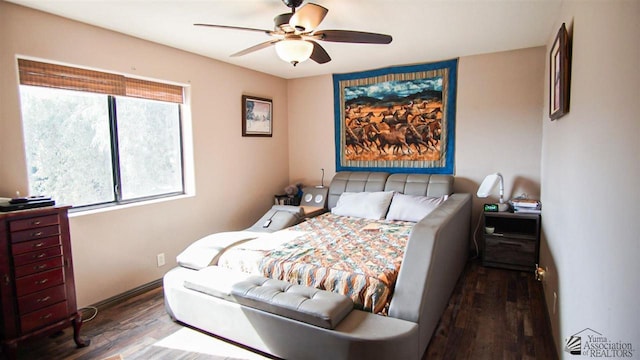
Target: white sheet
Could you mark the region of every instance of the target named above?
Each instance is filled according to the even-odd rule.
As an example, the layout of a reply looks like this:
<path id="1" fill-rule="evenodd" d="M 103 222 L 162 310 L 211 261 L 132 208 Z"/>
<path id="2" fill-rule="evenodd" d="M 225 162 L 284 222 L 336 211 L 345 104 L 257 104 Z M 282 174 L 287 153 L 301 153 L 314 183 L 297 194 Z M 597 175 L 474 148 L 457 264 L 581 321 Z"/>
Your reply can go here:
<path id="1" fill-rule="evenodd" d="M 284 229 L 273 233 L 265 233 L 254 239 L 234 245 L 221 254 L 217 262 L 218 266 L 224 267 L 248 273 L 262 276 L 262 272 L 259 269 L 259 265 L 265 253 L 276 248 L 285 243 L 305 234 L 307 232 Z"/>

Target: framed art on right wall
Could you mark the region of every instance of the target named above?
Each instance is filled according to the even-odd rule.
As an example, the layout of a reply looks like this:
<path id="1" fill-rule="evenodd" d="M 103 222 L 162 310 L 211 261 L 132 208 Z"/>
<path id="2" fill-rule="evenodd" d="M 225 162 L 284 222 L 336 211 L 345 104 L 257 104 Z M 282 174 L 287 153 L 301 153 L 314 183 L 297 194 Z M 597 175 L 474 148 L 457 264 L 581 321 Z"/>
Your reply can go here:
<path id="1" fill-rule="evenodd" d="M 551 120 L 556 120 L 563 116 L 569 112 L 570 86 L 570 75 L 571 53 L 570 39 L 564 22 L 559 30 L 550 52 L 549 57 L 550 64 L 549 91 L 550 96 L 549 107 L 549 116 Z"/>

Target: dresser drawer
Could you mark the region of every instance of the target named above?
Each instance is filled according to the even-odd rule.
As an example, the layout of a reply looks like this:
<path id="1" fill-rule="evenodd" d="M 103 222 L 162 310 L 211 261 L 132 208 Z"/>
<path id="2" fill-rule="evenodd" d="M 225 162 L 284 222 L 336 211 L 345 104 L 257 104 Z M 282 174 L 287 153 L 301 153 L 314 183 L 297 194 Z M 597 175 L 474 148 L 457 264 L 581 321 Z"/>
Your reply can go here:
<path id="1" fill-rule="evenodd" d="M 517 265 L 530 265 L 536 263 L 536 241 L 517 239 L 494 237 L 485 237 L 485 251 L 483 261 L 505 263 Z"/>
<path id="2" fill-rule="evenodd" d="M 9 226 L 9 231 L 14 232 L 29 229 L 46 226 L 52 225 L 59 224 L 59 218 L 57 214 L 41 216 L 26 219 L 10 221 Z"/>
<path id="3" fill-rule="evenodd" d="M 24 241 L 28 241 L 52 236 L 56 236 L 60 234 L 59 225 L 52 225 L 48 226 L 31 229 L 14 232 L 11 233 L 11 242 L 14 243 Z"/>
<path id="4" fill-rule="evenodd" d="M 60 237 L 56 235 L 56 236 L 49 237 L 36 240 L 22 242 L 13 244 L 12 247 L 12 254 L 17 255 L 50 247 L 54 246 L 58 246 L 61 244 Z"/>
<path id="5" fill-rule="evenodd" d="M 35 262 L 39 262 L 53 257 L 62 256 L 62 248 L 59 246 L 55 247 L 47 248 L 39 251 L 31 252 L 15 256 L 14 257 L 14 266 L 18 267 L 24 265 Z"/>
<path id="6" fill-rule="evenodd" d="M 66 300 L 59 303 L 36 311 L 22 316 L 20 316 L 21 331 L 24 333 L 63 319 L 68 316 Z"/>
<path id="7" fill-rule="evenodd" d="M 58 268 L 63 266 L 63 256 L 56 256 L 58 257 L 48 259 L 40 262 L 37 262 L 21 266 L 15 268 L 14 272 L 16 278 L 18 278 L 32 274 Z"/>
<path id="8" fill-rule="evenodd" d="M 53 269 L 48 271 L 27 276 L 16 280 L 16 295 L 19 297 L 36 292 L 58 285 L 63 284 L 64 282 L 63 268 Z"/>
<path id="9" fill-rule="evenodd" d="M 20 314 L 26 314 L 62 301 L 66 300 L 66 289 L 64 285 L 60 285 L 55 287 L 51 288 L 19 298 L 18 299 L 18 308 Z"/>

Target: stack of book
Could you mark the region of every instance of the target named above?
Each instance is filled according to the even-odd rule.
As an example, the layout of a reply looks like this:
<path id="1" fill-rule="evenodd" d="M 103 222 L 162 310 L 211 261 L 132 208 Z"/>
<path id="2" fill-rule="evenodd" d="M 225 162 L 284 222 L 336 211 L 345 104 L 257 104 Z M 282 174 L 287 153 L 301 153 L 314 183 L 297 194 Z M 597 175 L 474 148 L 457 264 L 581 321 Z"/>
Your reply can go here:
<path id="1" fill-rule="evenodd" d="M 511 205 L 515 213 L 532 213 L 541 214 L 541 205 L 540 201 L 532 199 L 511 199 Z"/>

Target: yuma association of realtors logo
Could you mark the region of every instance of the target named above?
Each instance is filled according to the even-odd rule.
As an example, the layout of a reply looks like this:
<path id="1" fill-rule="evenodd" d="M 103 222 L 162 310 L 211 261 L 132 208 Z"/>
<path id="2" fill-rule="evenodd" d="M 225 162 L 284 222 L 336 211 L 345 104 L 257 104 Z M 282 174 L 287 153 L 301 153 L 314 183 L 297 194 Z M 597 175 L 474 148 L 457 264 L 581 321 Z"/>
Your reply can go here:
<path id="1" fill-rule="evenodd" d="M 565 339 L 565 344 L 564 351 L 573 355 L 577 355 L 585 357 L 600 358 L 629 358 L 633 357 L 634 351 L 632 343 L 628 342 L 616 341 L 609 340 L 606 336 L 590 328 L 585 329 Z"/>

